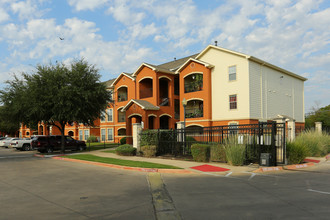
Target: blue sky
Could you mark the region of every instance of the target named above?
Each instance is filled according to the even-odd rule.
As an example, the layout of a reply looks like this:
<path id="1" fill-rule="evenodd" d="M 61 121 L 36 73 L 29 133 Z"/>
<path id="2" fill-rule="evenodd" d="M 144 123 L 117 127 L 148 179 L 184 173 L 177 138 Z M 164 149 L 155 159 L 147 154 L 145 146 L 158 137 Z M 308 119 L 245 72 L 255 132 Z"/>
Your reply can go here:
<path id="1" fill-rule="evenodd" d="M 330 105 L 330 0 L 303 0 L 299 1 L 281 0 L 139 0 L 132 1 L 116 0 L 0 0 L 0 87 L 3 88 L 5 80 L 12 79 L 13 73 L 31 72 L 37 64 L 48 64 L 57 60 L 67 63 L 76 58 L 84 57 L 88 62 L 96 65 L 100 70 L 102 82 L 116 77 L 122 72 L 134 72 L 142 62 L 158 64 L 197 53 L 216 40 L 219 46 L 254 56 L 308 78 L 305 84 L 305 109 L 308 113 L 313 107 Z M 65 38 L 61 42 L 60 37 Z"/>

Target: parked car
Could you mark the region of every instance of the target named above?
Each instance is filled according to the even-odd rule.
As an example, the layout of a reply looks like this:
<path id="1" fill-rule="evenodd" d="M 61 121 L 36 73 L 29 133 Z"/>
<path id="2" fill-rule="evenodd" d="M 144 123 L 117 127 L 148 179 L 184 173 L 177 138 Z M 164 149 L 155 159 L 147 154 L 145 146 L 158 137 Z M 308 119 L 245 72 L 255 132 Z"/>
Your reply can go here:
<path id="1" fill-rule="evenodd" d="M 10 147 L 15 148 L 18 150 L 22 150 L 27 151 L 32 150 L 31 144 L 32 140 L 32 138 L 21 138 L 17 140 L 12 140 L 10 144 Z"/>
<path id="2" fill-rule="evenodd" d="M 17 140 L 20 138 L 8 137 L 2 140 L 0 140 L 0 146 L 7 148 L 8 148 L 11 142 L 11 141 L 16 140 Z"/>
<path id="3" fill-rule="evenodd" d="M 44 152 L 50 153 L 54 151 L 58 151 L 61 150 L 61 136 L 59 135 L 51 135 L 49 136 L 35 136 L 32 140 L 31 144 L 32 148 L 38 150 L 38 151 L 43 153 Z M 65 136 L 65 150 L 77 150 L 81 151 L 86 149 L 86 145 L 85 141 L 79 141 L 74 139 L 70 136 Z"/>

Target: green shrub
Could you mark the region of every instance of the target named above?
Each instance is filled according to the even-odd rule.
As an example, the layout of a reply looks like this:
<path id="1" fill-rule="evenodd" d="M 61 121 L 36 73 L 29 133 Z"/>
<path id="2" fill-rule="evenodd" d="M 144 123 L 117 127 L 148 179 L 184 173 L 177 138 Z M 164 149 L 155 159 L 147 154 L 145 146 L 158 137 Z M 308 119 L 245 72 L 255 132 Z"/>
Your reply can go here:
<path id="1" fill-rule="evenodd" d="M 156 145 L 157 143 L 157 130 L 143 130 L 141 135 L 140 138 L 140 142 L 141 146 L 152 145 Z"/>
<path id="2" fill-rule="evenodd" d="M 186 142 L 196 142 L 195 138 L 194 138 L 190 136 L 186 136 Z"/>
<path id="3" fill-rule="evenodd" d="M 193 157 L 194 161 L 201 162 L 208 162 L 210 157 L 210 145 L 204 144 L 193 144 L 191 147 L 191 153 Z"/>
<path id="4" fill-rule="evenodd" d="M 154 157 L 156 156 L 157 148 L 155 145 L 145 145 L 147 146 L 142 146 L 141 149 L 141 151 L 144 157 Z"/>
<path id="5" fill-rule="evenodd" d="M 120 139 L 120 145 L 122 145 L 126 144 L 126 137 L 124 137 Z"/>
<path id="6" fill-rule="evenodd" d="M 245 160 L 245 144 L 240 144 L 239 145 L 237 136 L 233 136 L 224 142 L 226 158 L 229 164 L 236 166 L 240 166 L 244 164 Z"/>
<path id="7" fill-rule="evenodd" d="M 116 147 L 116 151 L 115 149 L 117 155 L 128 156 L 132 156 L 136 155 L 136 148 L 135 148 L 131 145 L 127 144 L 123 144 L 125 145 L 122 145 L 117 148 Z"/>
<path id="8" fill-rule="evenodd" d="M 98 138 L 97 137 L 92 135 L 93 136 L 90 136 L 87 140 L 87 142 L 91 143 L 98 142 Z"/>
<path id="9" fill-rule="evenodd" d="M 313 130 L 308 130 L 303 132 L 298 136 L 297 136 L 294 142 L 295 143 L 306 146 L 308 150 L 308 155 L 306 156 L 312 156 L 317 157 L 324 156 L 329 153 L 330 153 L 330 137 L 328 134 L 324 133 L 320 133 Z"/>
<path id="10" fill-rule="evenodd" d="M 300 143 L 296 142 L 288 142 L 286 145 L 286 149 L 288 161 L 289 164 L 299 164 L 303 162 L 306 157 L 309 153 L 309 151 L 305 144 Z"/>
<path id="11" fill-rule="evenodd" d="M 226 162 L 226 155 L 224 146 L 220 144 L 216 145 L 211 145 L 210 150 L 210 161 L 225 162 Z"/>

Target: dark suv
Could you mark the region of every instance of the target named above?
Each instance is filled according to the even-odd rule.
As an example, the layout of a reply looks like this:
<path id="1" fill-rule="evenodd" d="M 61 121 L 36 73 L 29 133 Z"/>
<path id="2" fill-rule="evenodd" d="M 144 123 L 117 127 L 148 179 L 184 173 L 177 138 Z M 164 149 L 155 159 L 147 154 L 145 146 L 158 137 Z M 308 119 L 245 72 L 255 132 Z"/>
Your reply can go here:
<path id="1" fill-rule="evenodd" d="M 58 151 L 61 150 L 61 136 L 59 135 L 49 135 L 47 136 L 34 136 L 31 143 L 33 149 L 35 149 L 42 153 L 45 152 L 50 153 L 54 151 Z M 65 136 L 65 150 L 77 150 L 81 151 L 86 149 L 86 143 L 83 141 L 79 141 L 74 139 L 70 136 Z"/>

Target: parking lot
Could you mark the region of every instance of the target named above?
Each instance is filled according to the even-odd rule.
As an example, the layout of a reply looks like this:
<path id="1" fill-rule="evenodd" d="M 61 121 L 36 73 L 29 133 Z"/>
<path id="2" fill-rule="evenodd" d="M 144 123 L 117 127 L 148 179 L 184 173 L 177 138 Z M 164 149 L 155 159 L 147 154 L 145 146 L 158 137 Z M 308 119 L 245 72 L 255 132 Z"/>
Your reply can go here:
<path id="1" fill-rule="evenodd" d="M 155 201 L 149 185 L 149 173 L 121 170 L 105 167 L 51 159 L 33 157 L 34 152 L 0 148 L 0 171 L 1 175 L 0 184 L 0 219 L 155 219 L 160 216 L 155 209 Z M 227 175 L 212 173 L 180 174 L 159 174 L 168 197 L 159 199 L 171 204 L 182 219 L 328 219 L 330 215 L 330 162 L 325 162 L 320 165 L 306 169 L 291 171 L 272 172 L 261 174 L 246 173 Z M 173 210 L 167 210 L 165 206 L 162 212 L 168 213 L 167 217 L 171 218 Z"/>

